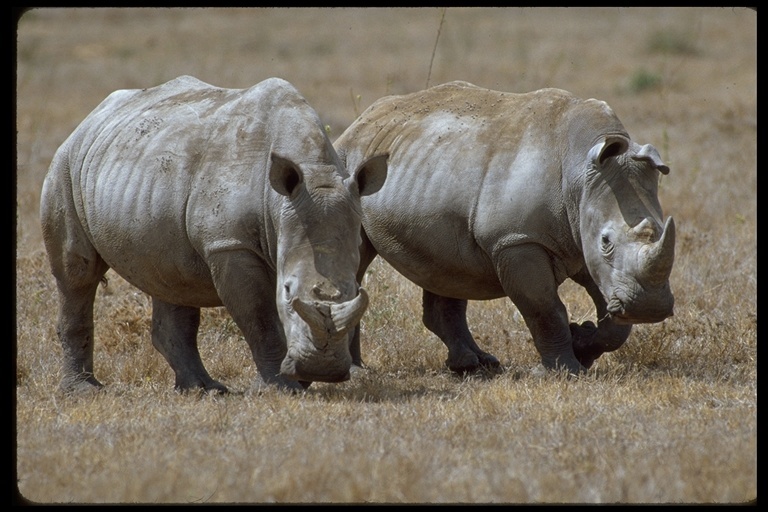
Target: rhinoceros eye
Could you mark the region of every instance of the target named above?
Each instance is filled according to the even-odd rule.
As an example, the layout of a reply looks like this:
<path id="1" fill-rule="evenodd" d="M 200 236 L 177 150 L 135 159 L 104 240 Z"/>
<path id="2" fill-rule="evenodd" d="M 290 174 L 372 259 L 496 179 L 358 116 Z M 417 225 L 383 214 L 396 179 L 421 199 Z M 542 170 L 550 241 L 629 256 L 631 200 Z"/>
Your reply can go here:
<path id="1" fill-rule="evenodd" d="M 292 287 L 290 282 L 284 284 L 283 289 L 284 295 L 284 299 L 286 302 L 290 302 L 292 300 L 293 296 Z"/>
<path id="2" fill-rule="evenodd" d="M 601 235 L 601 251 L 605 257 L 609 258 L 612 256 L 614 247 L 613 243 L 610 237 L 606 232 Z"/>

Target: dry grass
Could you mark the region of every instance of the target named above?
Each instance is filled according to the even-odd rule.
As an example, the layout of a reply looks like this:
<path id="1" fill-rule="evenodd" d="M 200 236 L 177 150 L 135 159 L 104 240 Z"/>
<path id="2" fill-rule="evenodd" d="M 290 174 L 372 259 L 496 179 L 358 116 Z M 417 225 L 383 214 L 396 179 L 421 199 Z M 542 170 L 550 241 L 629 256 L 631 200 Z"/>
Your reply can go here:
<path id="1" fill-rule="evenodd" d="M 17 114 L 16 363 L 16 472 L 19 495 L 34 502 L 198 503 L 203 502 L 720 503 L 753 501 L 757 495 L 756 114 L 756 12 L 743 9 L 504 9 L 447 9 L 436 48 L 442 9 L 40 10 L 27 13 L 18 24 Z M 371 370 L 342 385 L 316 384 L 302 395 L 247 391 L 256 373 L 245 343 L 225 310 L 205 310 L 200 337 L 201 353 L 211 374 L 236 391 L 227 397 L 181 395 L 172 391 L 173 374 L 149 341 L 150 299 L 111 272 L 97 296 L 96 373 L 108 389 L 92 396 L 74 398 L 57 394 L 61 351 L 54 333 L 56 297 L 41 241 L 37 211 L 42 180 L 55 149 L 100 100 L 114 89 L 151 86 L 186 73 L 218 85 L 243 88 L 270 76 L 282 76 L 302 91 L 336 136 L 369 104 L 385 94 L 415 91 L 425 87 L 431 64 L 430 85 L 458 78 L 500 90 L 523 91 L 551 85 L 608 101 L 637 141 L 656 145 L 673 170 L 661 184 L 661 203 L 678 224 L 677 258 L 671 281 L 677 300 L 675 317 L 663 323 L 636 327 L 624 348 L 602 357 L 588 375 L 577 380 L 540 372 L 530 336 L 512 304 L 504 300 L 470 304 L 469 322 L 480 344 L 501 359 L 506 371 L 496 379 L 457 378 L 443 367 L 447 349 L 420 324 L 420 291 L 377 259 L 365 280 L 373 301 L 363 324 L 363 352 Z M 566 282 L 561 291 L 572 318 L 581 322 L 594 314 L 584 292 Z"/>

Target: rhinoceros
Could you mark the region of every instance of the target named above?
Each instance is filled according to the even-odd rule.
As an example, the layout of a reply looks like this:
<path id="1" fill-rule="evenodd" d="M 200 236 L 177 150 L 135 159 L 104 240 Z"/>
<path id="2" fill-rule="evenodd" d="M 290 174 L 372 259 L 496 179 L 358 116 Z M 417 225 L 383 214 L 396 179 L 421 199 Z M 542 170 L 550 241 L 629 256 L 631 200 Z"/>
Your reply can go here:
<path id="1" fill-rule="evenodd" d="M 93 308 L 97 287 L 109 268 L 152 297 L 151 342 L 175 371 L 175 388 L 226 392 L 228 387 L 210 377 L 201 360 L 197 344 L 200 308 L 225 306 L 248 343 L 259 374 L 254 384 L 299 390 L 315 381 L 338 382 L 348 378 L 351 366 L 350 337 L 367 306 L 368 298 L 356 279 L 360 242 L 360 196 L 377 191 L 386 176 L 386 154 L 376 154 L 348 173 L 314 110 L 289 82 L 273 77 L 246 89 L 220 89 L 187 75 L 150 89 L 114 91 L 86 117 L 56 152 L 41 191 L 41 222 L 44 241 L 59 294 L 57 333 L 64 351 L 61 387 L 67 391 L 102 387 L 94 374 Z"/>
<path id="2" fill-rule="evenodd" d="M 389 154 L 387 181 L 377 194 L 362 199 L 364 232 L 359 281 L 377 254 L 405 277 L 423 289 L 423 322 L 448 348 L 447 367 L 458 373 L 487 369 L 501 371 L 499 359 L 477 347 L 466 321 L 467 301 L 509 297 L 524 318 L 544 368 L 575 374 L 584 373 L 602 353 L 618 349 L 628 338 L 633 324 L 659 322 L 673 315 L 673 297 L 669 282 L 674 258 L 675 226 L 671 216 L 664 221 L 658 195 L 658 181 L 669 169 L 653 146 L 634 143 L 611 108 L 604 101 L 579 99 L 567 91 L 551 88 L 520 94 L 493 91 L 460 80 L 406 95 L 384 97 L 373 104 L 333 143 L 343 160 L 353 168 L 380 151 Z M 595 303 L 597 322 L 571 323 L 557 289 L 568 277 L 583 287 Z M 360 354 L 359 325 L 353 340 L 352 354 Z"/>

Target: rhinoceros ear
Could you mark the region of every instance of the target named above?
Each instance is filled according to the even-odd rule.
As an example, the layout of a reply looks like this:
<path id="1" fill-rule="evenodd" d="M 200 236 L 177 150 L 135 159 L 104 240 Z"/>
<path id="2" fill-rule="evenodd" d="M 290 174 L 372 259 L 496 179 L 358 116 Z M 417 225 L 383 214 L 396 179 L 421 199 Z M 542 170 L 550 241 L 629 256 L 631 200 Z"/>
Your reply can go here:
<path id="1" fill-rule="evenodd" d="M 269 178 L 272 188 L 282 195 L 290 197 L 293 193 L 298 185 L 302 183 L 303 179 L 303 175 L 296 164 L 290 160 L 280 156 L 273 152 L 271 155 L 271 164 L 269 172 Z"/>
<path id="2" fill-rule="evenodd" d="M 382 187 L 386 179 L 388 169 L 387 164 L 389 154 L 374 156 L 363 162 L 353 174 L 354 181 L 356 182 L 360 196 L 363 196 L 375 193 Z"/>
<path id="3" fill-rule="evenodd" d="M 639 149 L 633 158 L 648 161 L 660 172 L 665 175 L 669 173 L 669 168 L 662 160 L 656 148 L 650 144 L 646 144 Z"/>
<path id="4" fill-rule="evenodd" d="M 603 164 L 608 158 L 615 157 L 624 153 L 629 149 L 629 140 L 625 137 L 621 135 L 609 135 L 602 139 L 589 150 L 588 157 L 590 161 L 595 164 Z"/>

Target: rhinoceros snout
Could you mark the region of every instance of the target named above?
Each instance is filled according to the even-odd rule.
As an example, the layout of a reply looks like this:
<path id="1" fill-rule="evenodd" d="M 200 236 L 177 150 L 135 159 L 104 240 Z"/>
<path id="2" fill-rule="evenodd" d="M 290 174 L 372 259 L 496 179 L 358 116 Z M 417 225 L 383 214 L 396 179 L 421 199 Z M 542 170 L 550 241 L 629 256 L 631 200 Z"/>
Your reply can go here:
<path id="1" fill-rule="evenodd" d="M 352 359 L 349 349 L 349 334 L 360 320 L 368 305 L 368 294 L 360 287 L 357 296 L 350 300 L 339 303 L 320 301 L 307 301 L 297 297 L 292 300 L 291 306 L 303 323 L 294 321 L 293 328 L 287 335 L 288 352 L 281 364 L 281 376 L 295 380 L 329 382 L 341 382 L 349 379 Z M 319 294 L 332 295 L 334 290 L 316 286 L 312 291 L 315 295 Z"/>

